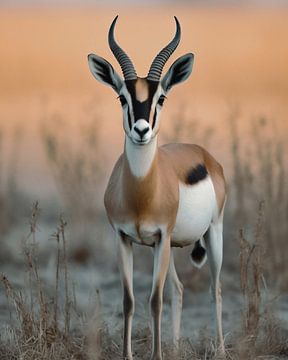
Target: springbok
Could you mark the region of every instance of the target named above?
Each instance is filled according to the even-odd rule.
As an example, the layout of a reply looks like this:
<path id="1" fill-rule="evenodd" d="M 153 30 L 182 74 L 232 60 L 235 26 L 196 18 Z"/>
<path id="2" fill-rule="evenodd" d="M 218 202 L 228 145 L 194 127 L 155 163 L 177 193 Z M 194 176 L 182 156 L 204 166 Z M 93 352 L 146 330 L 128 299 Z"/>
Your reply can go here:
<path id="1" fill-rule="evenodd" d="M 176 273 L 171 247 L 182 247 L 194 244 L 191 256 L 193 264 L 200 268 L 205 261 L 207 253 L 211 276 L 211 287 L 217 338 L 220 351 L 224 353 L 224 344 L 222 330 L 221 310 L 222 306 L 219 276 L 222 263 L 222 250 L 223 246 L 222 233 L 223 214 L 226 196 L 225 181 L 222 168 L 208 152 L 199 146 L 191 144 L 168 144 L 158 148 L 159 116 L 167 93 L 173 86 L 186 80 L 191 74 L 194 56 L 191 52 L 182 56 L 175 61 L 162 79 L 161 74 L 165 64 L 180 42 L 181 32 L 180 24 L 175 16 L 176 33 L 172 41 L 160 51 L 153 61 L 147 77 L 138 77 L 131 60 L 114 39 L 114 28 L 118 17 L 117 15 L 110 27 L 108 38 L 110 48 L 120 65 L 124 76 L 122 80 L 110 63 L 103 58 L 93 54 L 88 55 L 89 67 L 94 77 L 101 82 L 112 87 L 117 93 L 123 109 L 123 122 L 125 134 L 124 152 L 119 158 L 114 168 L 105 193 L 104 201 L 107 214 L 110 222 L 117 235 L 118 256 L 123 288 L 124 335 L 123 354 L 125 359 L 132 360 L 131 339 L 132 321 L 134 310 L 133 279 L 133 243 L 152 247 L 154 251 L 153 285 L 150 299 L 153 339 L 151 360 L 162 359 L 161 346 L 161 321 L 163 289 L 167 273 L 171 284 L 171 294 L 173 339 L 176 349 L 179 341 L 182 305 L 183 287 Z"/>

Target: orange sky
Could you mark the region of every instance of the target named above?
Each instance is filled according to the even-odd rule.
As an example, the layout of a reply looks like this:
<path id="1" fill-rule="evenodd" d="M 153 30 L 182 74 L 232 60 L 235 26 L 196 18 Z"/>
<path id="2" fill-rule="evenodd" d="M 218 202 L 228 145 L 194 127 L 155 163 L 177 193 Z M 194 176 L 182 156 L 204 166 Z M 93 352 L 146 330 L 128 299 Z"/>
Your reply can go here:
<path id="1" fill-rule="evenodd" d="M 145 76 L 153 57 L 173 36 L 175 28 L 173 15 L 177 15 L 182 25 L 182 41 L 169 63 L 186 52 L 194 52 L 195 64 L 191 79 L 171 92 L 162 117 L 173 119 L 180 106 L 185 106 L 189 115 L 199 117 L 205 126 L 213 125 L 219 132 L 221 139 L 221 129 L 225 127 L 224 118 L 228 114 L 229 103 L 238 103 L 247 119 L 252 115 L 265 114 L 269 117 L 273 116 L 287 132 L 288 96 L 288 10 L 245 8 L 182 7 L 176 8 L 110 8 L 88 8 L 0 9 L 0 42 L 2 50 L 0 60 L 0 125 L 9 140 L 15 126 L 22 126 L 24 130 L 20 163 L 21 172 L 32 181 L 30 174 L 39 174 L 40 179 L 50 173 L 45 164 L 43 148 L 39 136 L 39 126 L 45 114 L 60 112 L 69 124 L 76 124 L 95 112 L 100 120 L 105 152 L 111 152 L 111 163 L 122 147 L 121 113 L 113 91 L 96 82 L 92 77 L 87 66 L 87 53 L 94 52 L 104 57 L 112 63 L 116 70 L 120 70 L 107 45 L 107 30 L 115 15 L 120 14 L 116 31 L 117 39 L 133 60 L 139 76 Z"/>
<path id="2" fill-rule="evenodd" d="M 1 76 L 1 95 L 12 95 L 33 94 L 41 92 L 91 93 L 95 89 L 87 72 L 86 54 L 92 51 L 99 53 L 115 64 L 107 44 L 107 30 L 115 14 L 120 14 L 116 31 L 120 43 L 132 57 L 140 74 L 144 76 L 153 57 L 174 33 L 174 13 L 178 16 L 182 25 L 182 40 L 175 56 L 187 52 L 194 52 L 196 56 L 195 69 L 193 76 L 193 90 L 200 92 L 221 92 L 227 94 L 263 93 L 276 92 L 280 94 L 288 91 L 288 73 L 287 69 L 288 51 L 286 36 L 288 29 L 288 10 L 230 8 L 226 9 L 212 8 L 168 8 L 164 10 L 159 8 L 127 9 L 74 9 L 67 8 L 49 9 L 27 9 L 2 9 L 0 15 L 0 40 L 2 49 L 0 62 Z"/>

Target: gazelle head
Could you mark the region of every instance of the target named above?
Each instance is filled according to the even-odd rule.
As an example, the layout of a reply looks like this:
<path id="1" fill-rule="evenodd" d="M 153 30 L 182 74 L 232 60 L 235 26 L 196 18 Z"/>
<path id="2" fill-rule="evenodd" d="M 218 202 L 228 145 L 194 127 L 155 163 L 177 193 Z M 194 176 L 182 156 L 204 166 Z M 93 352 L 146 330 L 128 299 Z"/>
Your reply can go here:
<path id="1" fill-rule="evenodd" d="M 125 52 L 122 50 L 115 40 L 114 35 L 114 29 L 118 16 L 116 16 L 110 27 L 108 36 L 109 46 L 120 65 L 124 76 L 124 80 L 119 76 L 110 63 L 103 58 L 94 54 L 88 54 L 88 61 L 90 69 L 94 77 L 101 82 L 110 86 L 116 91 L 123 109 L 123 122 L 126 135 L 137 145 L 144 145 L 149 143 L 156 135 L 159 129 L 159 115 L 168 91 L 175 85 L 187 79 L 191 73 L 193 63 L 194 55 L 189 53 L 178 58 L 171 66 L 167 73 L 161 78 L 162 71 L 165 64 L 180 42 L 181 30 L 179 22 L 175 16 L 176 26 L 176 32 L 174 37 L 170 43 L 160 51 L 153 61 L 148 74 L 145 78 L 138 77 L 132 62 Z"/>

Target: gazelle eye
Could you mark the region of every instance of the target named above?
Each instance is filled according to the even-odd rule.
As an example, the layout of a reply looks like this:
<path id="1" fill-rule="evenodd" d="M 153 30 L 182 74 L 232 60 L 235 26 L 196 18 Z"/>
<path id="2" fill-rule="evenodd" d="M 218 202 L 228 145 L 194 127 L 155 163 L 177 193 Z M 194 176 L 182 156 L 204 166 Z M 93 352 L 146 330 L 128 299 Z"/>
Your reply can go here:
<path id="1" fill-rule="evenodd" d="M 122 95 L 120 95 L 119 98 L 120 101 L 122 106 L 126 105 L 127 103 L 127 102 L 126 98 Z"/>
<path id="2" fill-rule="evenodd" d="M 163 95 L 161 95 L 158 100 L 158 105 L 162 106 L 166 97 Z"/>

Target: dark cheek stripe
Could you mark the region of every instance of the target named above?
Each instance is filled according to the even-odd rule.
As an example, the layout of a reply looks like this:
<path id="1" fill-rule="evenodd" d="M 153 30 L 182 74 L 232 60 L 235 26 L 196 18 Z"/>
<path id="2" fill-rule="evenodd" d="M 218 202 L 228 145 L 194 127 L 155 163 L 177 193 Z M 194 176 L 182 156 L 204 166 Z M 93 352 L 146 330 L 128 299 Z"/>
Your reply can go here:
<path id="1" fill-rule="evenodd" d="M 154 129 L 155 124 L 156 122 L 157 114 L 157 110 L 155 109 L 153 117 L 152 129 Z"/>
<path id="2" fill-rule="evenodd" d="M 204 179 L 207 177 L 208 173 L 206 168 L 205 165 L 199 164 L 194 168 L 189 171 L 186 177 L 185 182 L 187 185 L 191 185 L 195 184 Z"/>
<path id="3" fill-rule="evenodd" d="M 128 107 L 127 113 L 128 121 L 129 128 L 131 131 L 132 125 L 130 113 L 130 110 Z"/>

